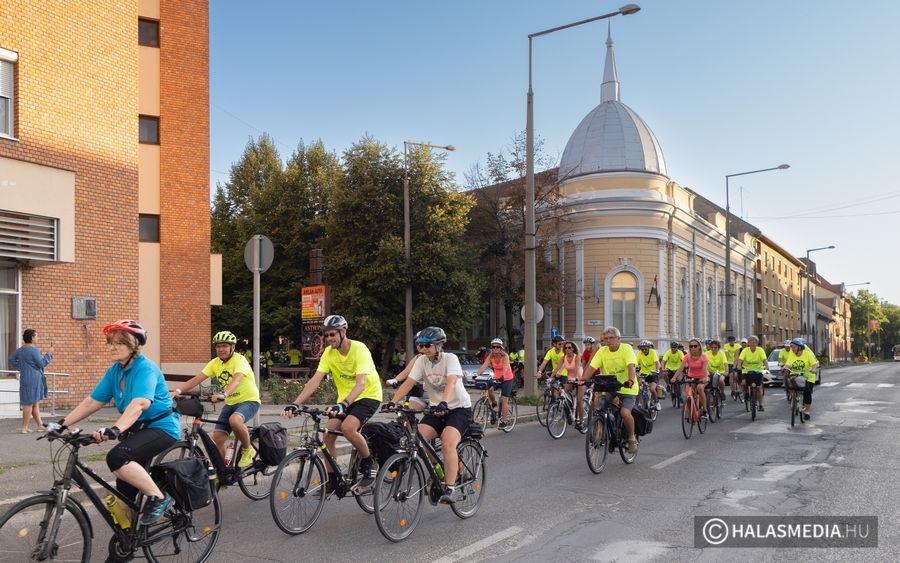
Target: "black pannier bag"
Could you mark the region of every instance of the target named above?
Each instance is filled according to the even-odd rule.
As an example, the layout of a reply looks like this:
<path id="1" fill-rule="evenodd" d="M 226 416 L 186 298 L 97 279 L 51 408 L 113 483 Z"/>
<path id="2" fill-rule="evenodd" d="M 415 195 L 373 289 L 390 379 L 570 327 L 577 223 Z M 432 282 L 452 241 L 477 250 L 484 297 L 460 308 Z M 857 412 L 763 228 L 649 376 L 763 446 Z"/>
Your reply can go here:
<path id="1" fill-rule="evenodd" d="M 401 440 L 405 435 L 405 430 L 401 424 L 394 422 L 382 423 L 384 422 L 368 422 L 362 427 L 360 431 L 365 437 L 372 453 L 379 464 L 383 464 L 392 455 L 397 453 Z"/>
<path id="2" fill-rule="evenodd" d="M 174 410 L 184 416 L 191 416 L 196 418 L 202 416 L 204 412 L 204 409 L 199 397 L 192 395 L 177 399 L 174 402 Z"/>
<path id="3" fill-rule="evenodd" d="M 210 504 L 212 500 L 212 491 L 207 464 L 203 459 L 191 457 L 162 463 L 155 470 L 162 472 L 162 483 L 165 490 L 174 498 L 176 506 L 186 511 L 197 510 Z"/>
<path id="4" fill-rule="evenodd" d="M 287 430 L 278 422 L 269 422 L 262 424 L 256 428 L 259 438 L 258 442 L 259 446 L 259 459 L 268 466 L 274 466 L 279 465 L 286 456 L 288 439 Z"/>
<path id="5" fill-rule="evenodd" d="M 638 436 L 643 436 L 651 433 L 653 428 L 653 422 L 647 409 L 639 405 L 635 405 L 631 411 L 634 420 L 635 432 Z"/>

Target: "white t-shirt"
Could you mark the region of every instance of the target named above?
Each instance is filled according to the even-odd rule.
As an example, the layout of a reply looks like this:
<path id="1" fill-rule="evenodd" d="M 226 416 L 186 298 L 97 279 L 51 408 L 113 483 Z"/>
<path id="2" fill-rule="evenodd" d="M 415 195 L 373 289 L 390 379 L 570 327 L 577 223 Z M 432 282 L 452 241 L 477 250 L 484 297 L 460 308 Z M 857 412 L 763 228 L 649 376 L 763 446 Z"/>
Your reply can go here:
<path id="1" fill-rule="evenodd" d="M 410 373 L 409 377 L 418 382 L 422 383 L 426 391 L 430 405 L 435 406 L 443 400 L 448 375 L 456 375 L 456 381 L 452 396 L 447 402 L 450 409 L 471 407 L 471 399 L 463 384 L 463 375 L 459 359 L 453 353 L 441 353 L 439 362 L 433 363 L 425 354 L 418 357 Z"/>

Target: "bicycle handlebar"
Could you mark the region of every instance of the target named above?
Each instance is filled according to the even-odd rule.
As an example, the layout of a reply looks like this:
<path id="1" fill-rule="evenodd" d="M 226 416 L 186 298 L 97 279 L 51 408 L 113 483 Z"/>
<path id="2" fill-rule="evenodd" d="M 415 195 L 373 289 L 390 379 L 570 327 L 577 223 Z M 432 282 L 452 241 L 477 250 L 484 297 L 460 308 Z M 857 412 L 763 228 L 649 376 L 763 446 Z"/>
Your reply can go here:
<path id="1" fill-rule="evenodd" d="M 92 433 L 87 434 L 83 434 L 81 429 L 75 428 L 77 429 L 67 429 L 60 432 L 49 431 L 37 438 L 38 440 L 42 439 L 46 439 L 50 442 L 57 440 L 62 440 L 64 443 L 76 445 L 80 447 L 86 445 L 99 443 L 93 439 Z"/>

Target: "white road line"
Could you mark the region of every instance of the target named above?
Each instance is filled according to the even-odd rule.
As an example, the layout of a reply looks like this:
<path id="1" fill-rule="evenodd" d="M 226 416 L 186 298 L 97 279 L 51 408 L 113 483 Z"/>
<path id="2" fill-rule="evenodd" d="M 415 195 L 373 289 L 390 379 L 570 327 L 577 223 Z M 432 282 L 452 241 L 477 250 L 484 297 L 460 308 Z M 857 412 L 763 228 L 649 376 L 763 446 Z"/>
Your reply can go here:
<path id="1" fill-rule="evenodd" d="M 653 469 L 661 469 L 671 464 L 681 460 L 697 452 L 693 450 L 688 450 L 650 467 Z"/>
<path id="2" fill-rule="evenodd" d="M 895 384 L 889 383 L 881 383 L 876 385 L 879 388 L 892 388 L 896 385 Z"/>
<path id="3" fill-rule="evenodd" d="M 837 386 L 838 384 L 838 382 L 830 381 L 832 382 L 824 382 L 820 384 L 823 387 L 828 387 Z"/>
<path id="4" fill-rule="evenodd" d="M 858 388 L 865 387 L 868 385 L 865 383 L 850 383 L 846 386 L 849 388 Z"/>
<path id="5" fill-rule="evenodd" d="M 451 563 L 471 556 L 478 552 L 517 534 L 521 533 L 523 529 L 517 526 L 513 526 L 487 537 L 459 550 L 453 552 L 448 555 L 435 560 L 433 563 Z"/>

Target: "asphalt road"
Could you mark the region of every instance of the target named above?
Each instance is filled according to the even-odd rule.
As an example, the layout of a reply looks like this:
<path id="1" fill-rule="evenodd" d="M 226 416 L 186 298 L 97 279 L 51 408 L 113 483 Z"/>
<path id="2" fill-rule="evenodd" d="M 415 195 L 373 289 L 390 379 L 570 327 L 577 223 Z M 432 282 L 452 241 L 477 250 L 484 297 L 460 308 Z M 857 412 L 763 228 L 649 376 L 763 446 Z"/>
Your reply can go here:
<path id="1" fill-rule="evenodd" d="M 562 439 L 554 440 L 537 423 L 521 424 L 510 435 L 491 431 L 483 441 L 489 453 L 485 503 L 473 519 L 459 520 L 447 507 L 426 505 L 424 518 L 408 541 L 393 545 L 379 534 L 372 517 L 362 512 L 352 499 L 328 500 L 320 520 L 305 535 L 287 536 L 271 520 L 268 501 L 248 501 L 235 486 L 220 493 L 225 516 L 222 535 L 211 561 L 292 561 L 311 560 L 396 561 L 666 561 L 896 561 L 900 560 L 900 517 L 896 508 L 900 503 L 900 457 L 897 446 L 900 364 L 885 363 L 825 369 L 823 385 L 815 389 L 813 421 L 791 429 L 788 408 L 780 389 L 768 389 L 765 412 L 753 423 L 739 404 L 729 403 L 721 422 L 709 425 L 707 433 L 684 440 L 676 412 L 668 402 L 656 423 L 653 433 L 643 439 L 636 463 L 627 466 L 613 453 L 601 475 L 593 475 L 586 466 L 583 436 L 570 429 Z M 694 548 L 694 516 L 878 516 L 878 548 Z M 99 532 L 94 551 L 103 552 L 106 538 Z"/>

